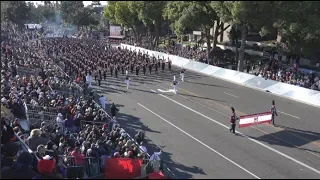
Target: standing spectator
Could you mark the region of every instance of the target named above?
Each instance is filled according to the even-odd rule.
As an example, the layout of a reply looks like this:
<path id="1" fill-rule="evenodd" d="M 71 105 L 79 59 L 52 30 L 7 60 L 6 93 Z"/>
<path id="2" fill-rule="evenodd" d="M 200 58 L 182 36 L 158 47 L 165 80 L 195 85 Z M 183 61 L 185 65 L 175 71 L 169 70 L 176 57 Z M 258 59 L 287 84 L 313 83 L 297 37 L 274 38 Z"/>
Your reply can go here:
<path id="1" fill-rule="evenodd" d="M 112 105 L 110 107 L 111 112 L 111 116 L 114 117 L 116 116 L 116 112 L 120 111 L 119 110 L 115 105 L 113 102 Z"/>
<path id="2" fill-rule="evenodd" d="M 47 155 L 42 158 L 44 159 L 39 160 L 38 165 L 38 171 L 39 173 L 32 179 L 63 179 L 61 175 L 56 172 L 56 160 L 54 158 Z"/>
<path id="3" fill-rule="evenodd" d="M 26 143 L 32 151 L 36 151 L 38 146 L 42 144 L 47 144 L 47 139 L 46 139 L 42 137 L 41 138 L 41 133 L 40 129 L 33 129 L 30 134 L 30 136 L 26 141 Z"/>

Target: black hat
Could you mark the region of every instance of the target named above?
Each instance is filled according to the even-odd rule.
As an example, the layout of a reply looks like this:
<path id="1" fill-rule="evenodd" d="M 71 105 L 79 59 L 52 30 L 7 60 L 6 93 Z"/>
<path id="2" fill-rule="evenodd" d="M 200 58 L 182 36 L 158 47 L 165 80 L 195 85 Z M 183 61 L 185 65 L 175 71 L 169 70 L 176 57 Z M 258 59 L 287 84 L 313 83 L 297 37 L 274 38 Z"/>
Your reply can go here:
<path id="1" fill-rule="evenodd" d="M 7 156 L 12 157 L 16 155 L 19 151 L 20 149 L 21 151 L 21 145 L 17 143 L 13 142 L 11 142 L 3 146 L 3 153 Z"/>

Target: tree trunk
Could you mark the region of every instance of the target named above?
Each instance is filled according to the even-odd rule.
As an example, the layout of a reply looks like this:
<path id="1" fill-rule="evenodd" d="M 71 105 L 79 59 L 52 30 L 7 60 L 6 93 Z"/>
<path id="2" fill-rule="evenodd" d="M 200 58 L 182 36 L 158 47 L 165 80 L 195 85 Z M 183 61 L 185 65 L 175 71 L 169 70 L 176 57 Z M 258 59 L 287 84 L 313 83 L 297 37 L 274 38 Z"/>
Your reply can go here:
<path id="1" fill-rule="evenodd" d="M 207 45 L 207 51 L 206 49 L 207 55 L 207 60 L 209 65 L 209 61 L 211 58 L 210 53 L 211 55 L 210 50 L 211 52 L 211 47 L 210 34 L 210 30 L 211 29 L 207 28 L 205 30 L 206 41 Z"/>
<path id="2" fill-rule="evenodd" d="M 237 70 L 241 72 L 243 72 L 244 68 L 244 55 L 246 43 L 247 31 L 247 27 L 244 25 L 242 25 L 241 28 L 241 45 L 239 55 L 238 68 Z"/>
<path id="3" fill-rule="evenodd" d="M 154 46 L 157 47 L 159 42 L 159 38 L 160 32 L 159 30 L 161 22 L 159 21 L 157 21 L 154 23 L 155 27 L 155 39 Z"/>
<path id="4" fill-rule="evenodd" d="M 213 42 L 212 50 L 213 49 L 214 50 L 217 44 L 219 33 L 220 25 L 220 21 L 217 21 L 214 33 Z"/>

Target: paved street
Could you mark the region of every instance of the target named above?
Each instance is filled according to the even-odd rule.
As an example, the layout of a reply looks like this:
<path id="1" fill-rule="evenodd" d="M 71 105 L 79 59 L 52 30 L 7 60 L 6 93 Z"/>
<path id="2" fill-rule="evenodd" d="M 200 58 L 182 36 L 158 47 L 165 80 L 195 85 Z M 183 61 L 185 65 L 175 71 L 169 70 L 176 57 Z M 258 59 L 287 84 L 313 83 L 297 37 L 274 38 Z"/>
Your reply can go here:
<path id="1" fill-rule="evenodd" d="M 286 178 L 320 178 L 320 125 L 319 121 L 320 113 L 319 108 L 314 107 L 276 96 L 192 72 L 186 71 L 185 82 L 179 81 L 178 94 L 174 95 L 170 90 L 174 74 L 179 79 L 179 69 L 174 68 L 172 72 L 159 73 L 155 75 L 153 70 L 152 75 L 131 76 L 131 85 L 127 91 L 122 74 L 118 78 L 108 77 L 107 81 L 103 81 L 101 87 L 93 86 L 100 94 L 104 94 L 108 100 L 115 103 L 120 109 L 118 120 L 125 128 L 129 134 L 133 135 L 140 129 L 146 131 L 146 135 L 150 140 L 147 147 L 149 154 L 159 150 L 156 146 L 162 148 L 164 152 L 163 157 L 167 165 L 178 178 Z M 234 107 L 238 116 L 269 111 L 271 107 L 271 100 L 275 100 L 279 116 L 275 118 L 277 127 L 267 124 L 238 129 L 237 136 L 230 133 L 228 129 L 231 112 L 230 107 Z"/>

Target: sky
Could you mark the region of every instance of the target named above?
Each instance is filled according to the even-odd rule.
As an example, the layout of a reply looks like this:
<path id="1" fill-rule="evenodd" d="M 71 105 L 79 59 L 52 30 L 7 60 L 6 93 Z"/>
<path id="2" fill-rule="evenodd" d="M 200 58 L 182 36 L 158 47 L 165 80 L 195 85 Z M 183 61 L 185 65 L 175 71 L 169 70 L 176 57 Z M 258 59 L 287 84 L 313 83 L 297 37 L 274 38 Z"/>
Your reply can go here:
<path id="1" fill-rule="evenodd" d="M 86 6 L 87 6 L 91 4 L 93 2 L 91 1 L 83 1 L 85 7 Z M 38 4 L 43 4 L 42 1 L 30 1 L 32 2 L 37 5 Z M 100 1 L 101 5 L 106 5 L 107 3 L 107 1 Z M 28 2 L 29 2 L 29 1 L 25 1 Z"/>

